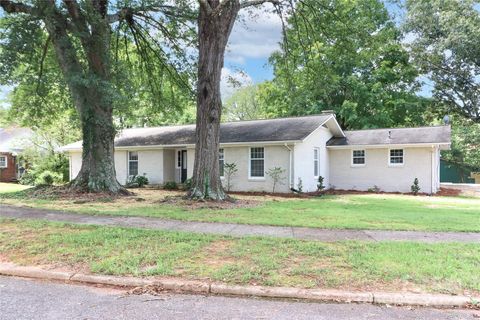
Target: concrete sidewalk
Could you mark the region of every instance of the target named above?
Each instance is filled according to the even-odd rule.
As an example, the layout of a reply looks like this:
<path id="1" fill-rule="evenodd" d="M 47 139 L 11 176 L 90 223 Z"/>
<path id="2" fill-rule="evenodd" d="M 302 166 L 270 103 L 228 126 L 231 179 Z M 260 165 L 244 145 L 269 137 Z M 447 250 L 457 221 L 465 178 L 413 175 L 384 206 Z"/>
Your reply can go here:
<path id="1" fill-rule="evenodd" d="M 314 228 L 235 224 L 186 221 L 145 217 L 110 216 L 102 215 L 98 216 L 67 212 L 0 205 L 0 218 L 28 219 L 91 225 L 129 227 L 162 230 L 224 235 L 236 237 L 251 236 L 262 236 L 331 242 L 349 240 L 378 241 L 415 241 L 432 243 L 451 242 L 480 243 L 480 233 L 454 232 L 432 232 L 408 231 L 364 230 L 326 229 Z"/>

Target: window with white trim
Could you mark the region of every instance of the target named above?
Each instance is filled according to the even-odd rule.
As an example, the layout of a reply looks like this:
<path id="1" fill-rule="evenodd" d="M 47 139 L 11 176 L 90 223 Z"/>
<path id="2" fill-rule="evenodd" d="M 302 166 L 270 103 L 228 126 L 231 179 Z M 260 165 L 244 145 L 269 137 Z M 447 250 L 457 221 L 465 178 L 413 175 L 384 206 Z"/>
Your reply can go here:
<path id="1" fill-rule="evenodd" d="M 0 168 L 7 168 L 7 157 L 5 156 L 0 156 Z"/>
<path id="2" fill-rule="evenodd" d="M 404 164 L 404 150 L 402 149 L 391 149 L 390 152 L 389 164 L 392 165 L 400 165 Z"/>
<path id="3" fill-rule="evenodd" d="M 250 154 L 249 169 L 250 177 L 255 178 L 262 178 L 265 176 L 264 167 L 264 148 L 262 147 L 253 147 L 255 148 L 250 148 Z"/>
<path id="4" fill-rule="evenodd" d="M 224 150 L 225 149 L 221 148 L 219 150 L 219 167 L 220 177 L 223 177 L 224 175 L 224 163 L 225 165 L 224 156 Z"/>
<path id="5" fill-rule="evenodd" d="M 314 148 L 314 156 L 313 160 L 314 166 L 314 177 L 318 177 L 319 175 L 319 158 L 320 152 L 319 148 Z"/>
<path id="6" fill-rule="evenodd" d="M 182 156 L 181 151 L 178 151 L 177 154 L 177 168 L 181 168 L 182 164 Z"/>
<path id="7" fill-rule="evenodd" d="M 353 150 L 352 153 L 352 165 L 365 165 L 366 161 L 365 156 L 365 150 Z"/>
<path id="8" fill-rule="evenodd" d="M 138 175 L 138 152 L 129 152 L 128 155 L 128 175 L 130 176 L 134 176 Z"/>

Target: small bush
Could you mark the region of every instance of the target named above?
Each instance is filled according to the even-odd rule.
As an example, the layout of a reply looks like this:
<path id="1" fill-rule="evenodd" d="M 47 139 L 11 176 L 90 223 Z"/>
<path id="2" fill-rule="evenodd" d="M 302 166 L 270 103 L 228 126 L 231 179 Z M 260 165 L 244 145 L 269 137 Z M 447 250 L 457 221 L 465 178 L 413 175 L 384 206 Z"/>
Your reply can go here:
<path id="1" fill-rule="evenodd" d="M 283 176 L 286 171 L 287 170 L 280 168 L 282 167 L 275 167 L 270 169 L 266 172 L 268 176 L 272 179 L 272 193 L 275 193 L 276 187 L 277 185 L 281 185 L 284 184 L 285 177 Z"/>
<path id="2" fill-rule="evenodd" d="M 301 178 L 299 176 L 298 180 L 297 187 L 298 192 L 301 193 L 303 192 L 303 182 Z"/>
<path id="3" fill-rule="evenodd" d="M 35 182 L 38 177 L 38 175 L 32 170 L 33 171 L 29 170 L 25 172 L 19 180 L 19 183 L 23 185 L 35 185 Z"/>
<path id="4" fill-rule="evenodd" d="M 189 178 L 185 180 L 184 185 L 184 189 L 186 190 L 190 190 L 192 188 L 193 182 L 192 178 Z"/>
<path id="5" fill-rule="evenodd" d="M 168 181 L 170 182 L 166 182 L 163 187 L 166 190 L 177 190 L 178 188 L 178 184 L 174 181 Z"/>
<path id="6" fill-rule="evenodd" d="M 411 185 L 411 190 L 414 195 L 417 195 L 421 188 L 420 189 L 418 178 L 415 178 L 412 187 Z"/>
<path id="7" fill-rule="evenodd" d="M 63 176 L 60 174 L 52 172 L 47 170 L 47 171 L 42 172 L 35 180 L 35 185 L 38 186 L 43 185 L 47 185 L 49 186 L 54 184 L 61 183 L 63 180 Z"/>
<path id="8" fill-rule="evenodd" d="M 318 178 L 317 191 L 322 192 L 320 191 L 324 191 L 322 190 L 326 188 L 325 187 L 323 183 L 324 183 L 324 177 L 320 176 Z"/>
<path id="9" fill-rule="evenodd" d="M 374 187 L 368 188 L 368 192 L 376 193 L 380 192 L 380 188 L 376 185 L 372 186 Z"/>
<path id="10" fill-rule="evenodd" d="M 142 187 L 149 184 L 149 182 L 148 178 L 144 175 L 142 176 L 137 176 L 135 180 L 135 181 L 138 185 L 138 187 Z"/>

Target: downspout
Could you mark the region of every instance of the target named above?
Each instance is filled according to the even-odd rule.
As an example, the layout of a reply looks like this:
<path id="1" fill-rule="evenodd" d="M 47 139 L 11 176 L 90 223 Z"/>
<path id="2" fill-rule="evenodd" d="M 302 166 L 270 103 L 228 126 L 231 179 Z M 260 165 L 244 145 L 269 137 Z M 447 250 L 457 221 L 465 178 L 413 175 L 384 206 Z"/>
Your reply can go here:
<path id="1" fill-rule="evenodd" d="M 293 150 L 285 143 L 284 145 L 289 151 L 289 189 L 293 188 L 292 181 L 293 170 L 292 165 Z"/>
<path id="2" fill-rule="evenodd" d="M 434 179 L 435 161 L 435 148 L 436 147 L 432 146 L 431 157 L 431 195 L 435 194 L 434 193 L 434 183 L 435 177 Z"/>

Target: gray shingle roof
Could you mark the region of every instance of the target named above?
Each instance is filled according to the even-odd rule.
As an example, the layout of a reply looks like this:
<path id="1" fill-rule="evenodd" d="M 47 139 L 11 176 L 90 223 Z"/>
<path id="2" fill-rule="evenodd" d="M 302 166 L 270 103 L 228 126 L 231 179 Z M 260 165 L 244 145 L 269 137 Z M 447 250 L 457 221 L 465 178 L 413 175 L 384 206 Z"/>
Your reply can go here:
<path id="1" fill-rule="evenodd" d="M 430 143 L 434 144 L 441 143 L 451 143 L 451 130 L 450 126 L 433 126 L 431 127 L 403 128 L 372 129 L 366 130 L 344 131 L 345 135 L 345 138 L 333 138 L 328 141 L 327 146 L 369 145 L 386 145 L 409 144 L 419 144 Z"/>
<path id="2" fill-rule="evenodd" d="M 11 127 L 9 128 L 0 128 L 0 152 L 18 152 L 22 150 L 26 147 L 30 145 L 30 141 L 33 136 L 33 131 L 28 128 Z"/>
<path id="3" fill-rule="evenodd" d="M 297 141 L 302 140 L 329 119 L 332 115 L 316 115 L 312 116 L 272 119 L 230 122 L 221 124 L 220 131 L 220 143 L 227 143 L 293 141 Z M 126 129 L 121 132 L 115 140 L 115 147 L 142 146 L 175 145 L 187 145 L 195 144 L 195 125 L 182 125 L 180 126 L 169 126 L 146 128 L 140 128 Z M 81 148 L 81 141 L 60 148 L 64 150 Z"/>

